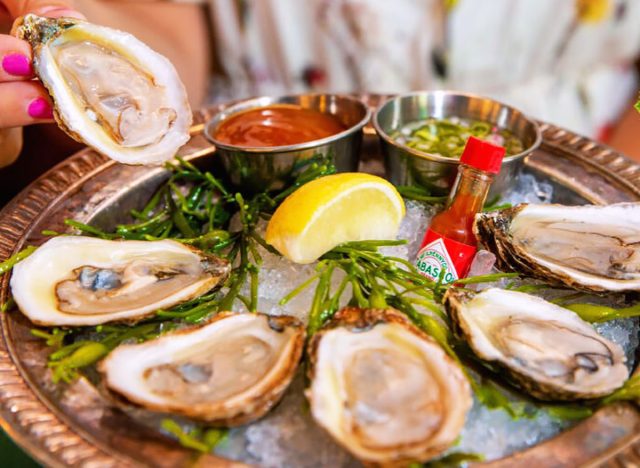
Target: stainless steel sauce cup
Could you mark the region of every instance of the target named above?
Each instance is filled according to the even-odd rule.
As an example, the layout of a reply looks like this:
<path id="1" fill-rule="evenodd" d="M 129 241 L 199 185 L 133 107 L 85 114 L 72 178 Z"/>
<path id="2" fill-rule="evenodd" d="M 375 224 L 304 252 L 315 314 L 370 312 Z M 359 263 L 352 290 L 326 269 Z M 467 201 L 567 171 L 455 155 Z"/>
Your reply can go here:
<path id="1" fill-rule="evenodd" d="M 216 148 L 216 156 L 220 161 L 231 183 L 240 188 L 254 192 L 281 188 L 295 175 L 301 161 L 316 156 L 322 156 L 332 161 L 340 172 L 356 171 L 358 167 L 360 146 L 362 139 L 362 129 L 370 119 L 371 111 L 363 102 L 353 97 L 333 94 L 306 94 L 278 97 L 261 97 L 242 101 L 223 110 L 206 123 L 204 133 L 206 137 Z M 291 104 L 333 115 L 347 128 L 343 131 L 325 138 L 295 145 L 268 147 L 245 147 L 226 144 L 215 139 L 215 131 L 222 122 L 236 113 L 275 104 Z"/>
<path id="2" fill-rule="evenodd" d="M 373 118 L 373 124 L 380 138 L 388 176 L 395 185 L 414 185 L 430 189 L 434 195 L 448 194 L 456 177 L 459 160 L 422 152 L 404 145 L 394 140 L 390 135 L 408 124 L 432 118 L 456 118 L 484 121 L 510 131 L 523 142 L 524 151 L 504 158 L 500 172 L 493 182 L 489 197 L 492 198 L 503 193 L 514 184 L 524 162 L 524 158 L 535 150 L 541 144 L 541 134 L 536 122 L 514 108 L 491 99 L 473 95 L 447 91 L 423 91 L 398 96 L 390 99 L 379 107 Z"/>

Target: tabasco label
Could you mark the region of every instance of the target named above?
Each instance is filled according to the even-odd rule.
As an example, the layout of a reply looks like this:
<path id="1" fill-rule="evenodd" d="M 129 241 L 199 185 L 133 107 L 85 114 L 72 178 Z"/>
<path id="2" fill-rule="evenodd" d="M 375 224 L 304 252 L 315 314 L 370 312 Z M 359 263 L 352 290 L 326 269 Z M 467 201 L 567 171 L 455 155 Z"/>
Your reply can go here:
<path id="1" fill-rule="evenodd" d="M 477 249 L 472 246 L 448 239 L 429 229 L 426 234 L 423 242 L 423 246 L 419 252 L 415 263 L 418 270 L 421 274 L 435 281 L 439 279 L 442 271 L 444 271 L 443 283 L 450 283 L 466 275 Z"/>

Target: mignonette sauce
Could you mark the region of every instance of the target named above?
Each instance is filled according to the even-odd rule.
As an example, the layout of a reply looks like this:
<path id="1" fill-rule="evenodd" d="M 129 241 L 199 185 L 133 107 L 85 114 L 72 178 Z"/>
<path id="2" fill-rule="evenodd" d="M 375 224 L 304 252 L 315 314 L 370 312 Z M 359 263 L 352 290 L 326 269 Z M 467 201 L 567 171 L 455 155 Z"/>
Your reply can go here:
<path id="1" fill-rule="evenodd" d="M 466 276 L 477 249 L 477 242 L 472 230 L 475 215 L 480 212 L 484 204 L 491 184 L 495 175 L 499 173 L 501 164 L 505 153 L 505 148 L 471 136 L 468 140 L 461 156 L 457 176 L 445 210 L 434 217 L 425 235 L 416 259 L 416 267 L 421 274 L 435 281 L 442 275 L 442 283 L 449 283 Z"/>

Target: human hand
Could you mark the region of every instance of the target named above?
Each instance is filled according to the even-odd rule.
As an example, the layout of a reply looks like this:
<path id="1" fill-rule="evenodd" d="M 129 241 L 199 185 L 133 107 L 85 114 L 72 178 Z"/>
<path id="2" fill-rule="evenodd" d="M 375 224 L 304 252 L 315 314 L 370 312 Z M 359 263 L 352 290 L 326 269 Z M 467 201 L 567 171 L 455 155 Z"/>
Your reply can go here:
<path id="1" fill-rule="evenodd" d="M 52 119 L 52 106 L 47 92 L 39 81 L 34 80 L 31 48 L 27 42 L 10 35 L 0 35 L 0 129 L 4 129 L 49 121 Z M 84 18 L 83 15 L 70 8 L 63 0 L 0 0 L 0 8 L 4 8 L 12 20 L 29 13 L 34 13 L 42 16 L 55 17 L 65 16 L 69 17 Z"/>

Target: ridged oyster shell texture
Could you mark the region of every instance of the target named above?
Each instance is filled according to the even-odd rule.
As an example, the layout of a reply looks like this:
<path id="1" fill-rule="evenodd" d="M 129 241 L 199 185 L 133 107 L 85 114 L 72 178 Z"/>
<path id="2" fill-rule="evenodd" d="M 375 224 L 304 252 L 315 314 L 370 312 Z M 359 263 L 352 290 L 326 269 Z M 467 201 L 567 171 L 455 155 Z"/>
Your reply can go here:
<path id="1" fill-rule="evenodd" d="M 342 446 L 363 462 L 386 465 L 428 460 L 440 454 L 453 444 L 461 431 L 472 402 L 469 384 L 462 371 L 433 340 L 411 324 L 404 314 L 392 309 L 363 309 L 348 307 L 339 311 L 326 326 L 312 337 L 308 350 L 311 367 L 309 373 L 311 385 L 307 392 L 313 418 Z"/>
<path id="2" fill-rule="evenodd" d="M 501 365 L 508 370 L 514 381 L 528 393 L 542 400 L 570 400 L 594 398 L 609 394 L 624 384 L 628 377 L 625 353 L 621 347 L 599 335 L 590 324 L 571 311 L 534 296 L 519 292 L 493 288 L 477 293 L 460 289 L 450 289 L 445 296 L 445 304 L 448 312 L 459 333 L 480 359 Z"/>
<path id="3" fill-rule="evenodd" d="M 72 137 L 113 159 L 126 164 L 159 164 L 174 157 L 178 149 L 188 141 L 192 115 L 185 89 L 173 65 L 165 58 L 128 33 L 71 18 L 50 19 L 30 14 L 24 17 L 16 30 L 17 37 L 26 40 L 32 47 L 35 73 L 48 90 L 54 105 L 54 115 L 60 127 Z"/>
<path id="4" fill-rule="evenodd" d="M 221 284 L 228 274 L 230 267 L 228 261 L 201 252 L 178 242 L 170 240 L 154 241 L 114 241 L 82 236 L 59 236 L 49 240 L 23 261 L 17 264 L 14 268 L 10 283 L 13 297 L 21 311 L 37 325 L 70 326 L 95 325 L 110 322 L 134 322 L 154 313 L 157 309 L 167 308 L 199 296 Z"/>
<path id="5" fill-rule="evenodd" d="M 568 206 L 548 204 L 535 205 L 523 204 L 503 210 L 478 214 L 475 220 L 474 230 L 480 243 L 497 256 L 499 269 L 521 272 L 543 280 L 582 290 L 599 292 L 612 291 L 640 291 L 640 203 L 622 203 L 604 206 Z"/>
<path id="6" fill-rule="evenodd" d="M 250 422 L 262 416 L 277 403 L 292 380 L 303 350 L 305 332 L 301 322 L 290 316 L 273 317 L 258 313 L 240 313 L 223 312 L 203 325 L 169 333 L 157 339 L 140 344 L 118 346 L 99 366 L 108 388 L 131 402 L 151 410 L 183 415 L 215 425 L 234 426 Z"/>

